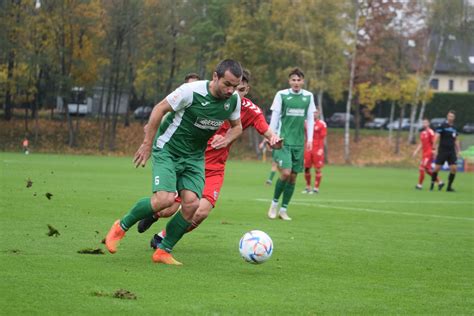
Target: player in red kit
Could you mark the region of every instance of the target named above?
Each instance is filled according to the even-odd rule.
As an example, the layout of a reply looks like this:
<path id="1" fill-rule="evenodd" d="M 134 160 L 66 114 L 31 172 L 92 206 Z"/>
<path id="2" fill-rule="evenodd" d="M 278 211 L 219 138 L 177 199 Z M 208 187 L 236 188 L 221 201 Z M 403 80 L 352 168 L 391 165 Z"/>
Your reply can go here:
<path id="1" fill-rule="evenodd" d="M 430 124 L 429 120 L 425 118 L 422 122 L 423 129 L 420 134 L 420 143 L 415 150 L 413 154 L 414 158 L 421 149 L 422 151 L 422 159 L 419 166 L 419 179 L 418 183 L 415 188 L 418 190 L 421 190 L 424 179 L 426 173 L 432 177 L 432 169 L 433 155 L 435 150 L 434 146 L 435 132 L 430 128 Z M 440 191 L 444 185 L 437 177 L 438 188 L 439 187 Z"/>
<path id="2" fill-rule="evenodd" d="M 322 169 L 324 165 L 324 144 L 327 133 L 327 126 L 325 122 L 320 119 L 320 115 L 318 109 L 314 113 L 314 124 L 313 145 L 311 151 L 305 150 L 304 157 L 304 172 L 306 183 L 306 189 L 301 193 L 308 194 L 318 193 L 322 177 Z M 311 191 L 311 167 L 315 167 L 315 182 L 314 187 Z"/>
<path id="3" fill-rule="evenodd" d="M 188 230 L 188 232 L 194 229 L 206 219 L 217 201 L 224 178 L 225 165 L 229 155 L 231 144 L 226 147 L 219 149 L 215 149 L 210 145 L 213 140 L 220 137 L 224 137 L 231 125 L 226 121 L 209 141 L 205 154 L 205 185 L 199 207 L 192 219 L 192 223 Z M 237 87 L 237 91 L 241 97 L 241 120 L 242 128 L 254 127 L 257 131 L 267 139 L 270 145 L 276 147 L 282 146 L 280 139 L 269 127 L 261 109 L 250 100 L 244 97 L 249 91 L 250 72 L 244 70 L 241 84 Z M 144 232 L 155 222 L 161 217 L 170 217 L 180 208 L 180 201 L 179 196 L 173 206 L 158 213 L 152 218 L 143 219 L 138 226 L 139 232 Z M 151 246 L 155 249 L 165 233 L 163 230 L 160 234 L 156 234 L 151 241 Z"/>

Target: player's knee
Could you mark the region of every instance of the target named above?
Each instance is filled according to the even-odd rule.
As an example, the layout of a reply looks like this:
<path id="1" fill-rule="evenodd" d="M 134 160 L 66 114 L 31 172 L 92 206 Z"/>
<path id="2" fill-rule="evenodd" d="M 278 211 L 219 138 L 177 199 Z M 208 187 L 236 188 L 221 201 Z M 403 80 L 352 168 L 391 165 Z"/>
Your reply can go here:
<path id="1" fill-rule="evenodd" d="M 167 192 L 157 192 L 152 196 L 151 201 L 152 209 L 155 211 L 159 211 L 169 207 L 174 203 L 175 197 L 174 199 L 174 194 Z"/>
<path id="2" fill-rule="evenodd" d="M 204 209 L 198 209 L 196 213 L 193 218 L 193 221 L 198 224 L 199 224 L 205 220 L 209 215 L 209 211 Z"/>
<path id="3" fill-rule="evenodd" d="M 289 179 L 291 175 L 291 170 L 287 169 L 283 169 L 281 173 L 281 176 L 282 180 L 286 180 L 285 181 Z"/>
<path id="4" fill-rule="evenodd" d="M 193 211 L 193 212 L 197 210 L 199 206 L 199 200 L 196 196 L 196 198 L 189 198 L 185 200 L 182 201 L 182 208 L 187 211 Z"/>

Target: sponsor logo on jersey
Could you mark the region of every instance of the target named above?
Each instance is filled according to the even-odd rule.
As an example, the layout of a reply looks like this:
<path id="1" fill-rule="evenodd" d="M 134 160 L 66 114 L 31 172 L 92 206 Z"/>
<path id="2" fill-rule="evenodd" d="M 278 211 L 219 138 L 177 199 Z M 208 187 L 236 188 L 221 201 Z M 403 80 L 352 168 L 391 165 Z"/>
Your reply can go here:
<path id="1" fill-rule="evenodd" d="M 206 106 L 211 103 L 208 101 L 204 101 L 206 102 L 201 102 L 202 107 L 203 106 Z"/>
<path id="2" fill-rule="evenodd" d="M 201 129 L 212 130 L 217 130 L 224 122 L 225 121 L 219 120 L 215 120 L 211 119 L 203 118 L 198 117 L 193 125 Z"/>
<path id="3" fill-rule="evenodd" d="M 286 112 L 286 115 L 289 116 L 294 116 L 301 117 L 305 116 L 305 109 L 292 108 L 288 108 Z"/>
<path id="4" fill-rule="evenodd" d="M 226 102 L 224 105 L 224 108 L 227 112 L 229 110 L 230 106 L 230 102 Z"/>

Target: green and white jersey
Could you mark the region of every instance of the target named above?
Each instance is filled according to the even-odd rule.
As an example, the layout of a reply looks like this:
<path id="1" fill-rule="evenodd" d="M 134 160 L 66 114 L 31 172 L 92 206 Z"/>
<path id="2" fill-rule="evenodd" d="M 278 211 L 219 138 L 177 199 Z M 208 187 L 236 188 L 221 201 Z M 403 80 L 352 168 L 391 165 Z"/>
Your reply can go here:
<path id="1" fill-rule="evenodd" d="M 305 120 L 307 120 L 309 125 L 314 123 L 314 118 L 313 114 L 316 110 L 313 93 L 303 89 L 296 93 L 290 89 L 286 89 L 277 92 L 271 107 L 272 113 L 272 117 L 270 126 L 275 132 L 279 122 L 280 126 L 279 136 L 284 139 L 284 144 L 290 146 L 305 146 Z M 313 129 L 308 127 L 306 136 L 308 141 L 312 141 L 313 135 Z"/>
<path id="2" fill-rule="evenodd" d="M 241 103 L 239 95 L 235 93 L 228 99 L 217 99 L 209 92 L 209 81 L 205 80 L 184 84 L 166 97 L 166 99 L 174 111 L 167 116 L 160 126 L 157 133 L 154 144 L 154 148 L 165 149 L 176 155 L 183 156 L 203 156 L 208 141 L 226 120 L 236 120 L 240 118 L 240 111 Z"/>

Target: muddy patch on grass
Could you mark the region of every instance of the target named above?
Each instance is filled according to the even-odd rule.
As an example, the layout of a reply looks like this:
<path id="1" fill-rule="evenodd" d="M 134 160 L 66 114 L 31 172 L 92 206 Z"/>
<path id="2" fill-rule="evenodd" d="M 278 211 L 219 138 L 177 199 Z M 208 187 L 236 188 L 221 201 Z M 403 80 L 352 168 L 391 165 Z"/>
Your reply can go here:
<path id="1" fill-rule="evenodd" d="M 26 188 L 28 188 L 32 187 L 33 183 L 31 179 L 29 177 L 26 182 Z"/>
<path id="2" fill-rule="evenodd" d="M 125 299 L 136 300 L 137 298 L 135 294 L 127 290 L 123 289 L 119 289 L 114 293 L 113 297 L 121 299 Z"/>
<path id="3" fill-rule="evenodd" d="M 21 254 L 21 250 L 17 249 L 7 249 L 9 250 L 0 251 L 7 254 L 9 254 L 17 255 Z"/>
<path id="4" fill-rule="evenodd" d="M 96 249 L 90 248 L 86 248 L 84 249 L 78 250 L 77 253 L 82 254 L 102 255 L 105 254 L 103 250 L 99 248 L 94 248 Z"/>
<path id="5" fill-rule="evenodd" d="M 135 300 L 137 299 L 137 296 L 133 293 L 127 290 L 123 289 L 119 289 L 112 294 L 100 291 L 96 291 L 92 292 L 93 297 L 94 296 L 101 297 L 111 297 L 120 299 Z"/>
<path id="6" fill-rule="evenodd" d="M 51 199 L 53 195 L 52 193 L 47 192 L 45 195 L 48 200 L 52 200 Z"/>

